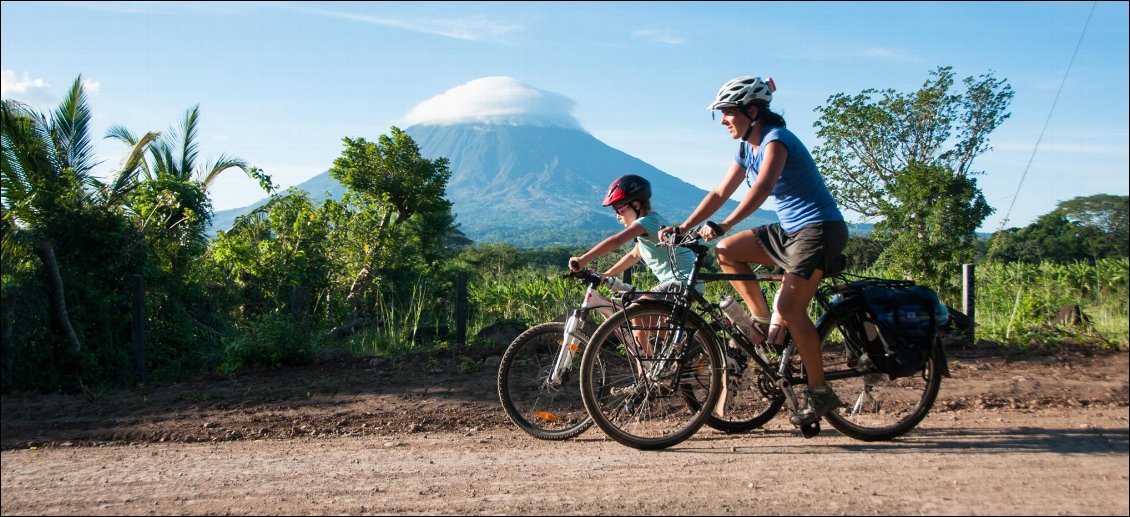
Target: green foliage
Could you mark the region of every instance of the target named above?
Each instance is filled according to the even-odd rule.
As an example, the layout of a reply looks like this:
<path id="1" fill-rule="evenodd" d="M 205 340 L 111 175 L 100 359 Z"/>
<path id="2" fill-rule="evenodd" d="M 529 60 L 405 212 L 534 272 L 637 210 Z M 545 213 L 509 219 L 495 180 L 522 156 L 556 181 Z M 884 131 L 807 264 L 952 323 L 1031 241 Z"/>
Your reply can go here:
<path id="1" fill-rule="evenodd" d="M 234 372 L 252 366 L 274 367 L 307 364 L 321 348 L 321 344 L 313 327 L 307 322 L 297 322 L 285 315 L 269 314 L 250 318 L 247 324 L 224 340 L 224 360 L 219 366 L 219 371 L 226 373 Z"/>
<path id="2" fill-rule="evenodd" d="M 876 239 L 870 237 L 854 236 L 850 236 L 843 253 L 847 258 L 848 262 L 847 266 L 849 270 L 860 270 L 868 268 L 877 262 L 884 249 L 883 244 Z"/>
<path id="3" fill-rule="evenodd" d="M 992 211 L 971 176 L 979 173 L 971 167 L 975 158 L 990 149 L 987 136 L 1010 116 L 1006 110 L 1015 92 L 1004 80 L 997 80 L 990 74 L 964 79 L 965 92 L 953 92 L 954 78 L 951 67 L 938 67 L 919 90 L 906 94 L 890 90 L 867 89 L 853 97 L 842 93 L 831 96 L 826 105 L 815 109 L 821 115 L 815 126 L 823 144 L 812 153 L 838 203 L 864 216 L 881 218 L 874 235 L 886 248 L 880 261 L 901 274 L 934 284 L 946 282 L 942 271 L 972 258 L 976 245 L 975 230 Z"/>
<path id="4" fill-rule="evenodd" d="M 1052 343 L 1069 337 L 1076 341 L 1097 341 L 1107 347 L 1127 347 L 1129 322 L 1127 293 L 1130 274 L 1130 259 L 1101 259 L 1093 264 L 1082 262 L 1060 264 L 1044 262 L 1038 264 L 996 262 L 979 265 L 976 271 L 977 283 L 976 288 L 977 332 L 978 338 L 1010 343 L 1026 344 L 1030 342 Z M 1056 329 L 1050 323 L 1062 307 L 1069 304 L 1079 305 L 1091 323 L 1078 328 Z"/>
<path id="5" fill-rule="evenodd" d="M 1130 234 L 1127 229 L 1127 214 L 1130 196 L 1101 195 L 1079 197 L 1060 203 L 1055 210 L 1041 216 L 1033 223 L 1023 228 L 1014 228 L 994 233 L 988 244 L 988 259 L 1007 261 L 1022 261 L 1035 264 L 1044 261 L 1064 263 L 1080 260 L 1094 260 L 1107 257 L 1130 257 Z"/>
<path id="6" fill-rule="evenodd" d="M 3 210 L 3 288 L 5 328 L 17 325 L 44 328 L 42 332 L 18 332 L 6 329 L 4 389 L 78 389 L 82 378 L 89 384 L 101 383 L 129 370 L 129 358 L 122 346 L 129 334 L 121 312 L 128 307 L 124 281 L 127 272 L 136 271 L 141 250 L 133 244 L 135 233 L 120 212 L 100 201 L 101 184 L 90 172 L 96 163 L 89 134 L 91 115 L 79 76 L 58 108 L 48 116 L 11 100 L 3 100 L 0 132 L 3 143 L 0 191 Z"/>
<path id="7" fill-rule="evenodd" d="M 952 272 L 960 269 L 961 264 L 973 262 L 977 229 L 992 210 L 977 188 L 973 178 L 956 174 L 947 166 L 912 163 L 889 184 L 889 195 L 900 203 L 899 210 L 891 210 L 873 229 L 873 237 L 887 244 L 878 261 L 897 275 L 913 279 L 941 290 L 957 289 Z"/>
<path id="8" fill-rule="evenodd" d="M 269 202 L 252 213 L 240 218 L 228 232 L 220 232 L 210 250 L 210 262 L 218 275 L 230 280 L 239 293 L 237 309 L 241 318 L 284 312 L 300 317 L 310 314 L 314 309 L 311 298 L 330 289 L 333 269 L 329 220 L 324 211 L 315 206 L 303 191 L 288 191 L 286 196 L 273 196 Z"/>
<path id="9" fill-rule="evenodd" d="M 1070 220 L 1083 226 L 1096 228 L 1113 241 L 1110 248 L 1113 253 L 1130 254 L 1130 196 L 1118 196 L 1106 194 L 1099 194 L 1090 196 L 1083 196 L 1059 203 L 1056 211 L 1061 213 Z"/>

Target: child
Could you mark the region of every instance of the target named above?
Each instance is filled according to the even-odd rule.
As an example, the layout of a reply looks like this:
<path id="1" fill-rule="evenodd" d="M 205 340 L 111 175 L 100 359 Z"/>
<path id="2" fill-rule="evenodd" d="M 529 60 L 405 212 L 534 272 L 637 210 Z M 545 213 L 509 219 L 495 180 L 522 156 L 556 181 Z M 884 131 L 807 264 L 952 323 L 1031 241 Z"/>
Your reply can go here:
<path id="1" fill-rule="evenodd" d="M 652 292 L 669 292 L 678 290 L 689 278 L 694 262 L 694 254 L 687 248 L 676 248 L 675 263 L 671 261 L 668 248 L 660 244 L 658 236 L 660 228 L 666 226 L 666 221 L 658 214 L 652 211 L 650 204 L 651 190 L 650 183 L 640 176 L 629 174 L 620 177 L 613 181 L 604 198 L 601 206 L 611 206 L 616 213 L 617 220 L 627 228 L 602 241 L 580 257 L 570 257 L 568 265 L 572 271 L 579 271 L 588 263 L 620 247 L 634 238 L 636 245 L 610 268 L 600 275 L 604 277 L 619 275 L 642 259 L 660 282 Z M 703 291 L 701 282 L 697 290 Z"/>
<path id="2" fill-rule="evenodd" d="M 685 248 L 676 248 L 674 265 L 671 259 L 668 247 L 661 245 L 658 238 L 659 230 L 667 224 L 650 206 L 651 188 L 647 180 L 639 176 L 629 174 L 618 178 L 610 185 L 601 206 L 611 206 L 615 212 L 617 220 L 627 228 L 602 241 L 580 257 L 570 257 L 568 265 L 572 271 L 580 271 L 588 263 L 620 247 L 630 240 L 635 239 L 635 246 L 610 268 L 601 274 L 601 278 L 619 275 L 642 259 L 659 280 L 659 284 L 646 295 L 640 298 L 657 299 L 664 297 L 661 293 L 678 291 L 689 278 L 694 264 L 694 253 Z M 641 353 L 650 357 L 653 352 L 650 340 L 646 331 L 638 328 L 633 331 L 636 344 L 642 345 Z M 635 393 L 639 388 L 635 385 L 613 388 L 612 394 L 620 396 Z M 658 323 L 644 320 L 633 320 L 634 324 L 647 327 Z M 645 364 L 635 363 L 636 373 L 642 376 Z M 630 350 L 636 351 L 634 346 L 629 345 Z M 702 291 L 701 282 L 697 288 Z"/>

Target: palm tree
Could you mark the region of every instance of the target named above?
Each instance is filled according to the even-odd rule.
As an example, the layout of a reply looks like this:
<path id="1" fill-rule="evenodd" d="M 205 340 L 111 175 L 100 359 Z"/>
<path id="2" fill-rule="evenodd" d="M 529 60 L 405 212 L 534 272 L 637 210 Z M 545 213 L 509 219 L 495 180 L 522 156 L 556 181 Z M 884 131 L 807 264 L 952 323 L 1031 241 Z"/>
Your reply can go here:
<path id="1" fill-rule="evenodd" d="M 199 163 L 199 146 L 197 142 L 199 118 L 199 105 L 195 105 L 187 111 L 179 127 L 166 132 L 148 148 L 150 161 L 140 160 L 135 163 L 139 172 L 144 175 L 147 182 L 158 182 L 195 183 L 202 192 L 206 192 L 221 173 L 231 169 L 238 169 L 257 181 L 268 192 L 275 190 L 270 178 L 262 170 L 250 165 L 242 159 L 223 154 L 213 163 Z M 143 214 L 143 221 L 147 223 L 155 216 L 160 217 L 164 228 L 171 229 L 183 223 L 193 211 L 193 204 L 169 195 L 163 203 L 152 207 L 151 213 Z M 107 132 L 107 137 L 122 141 L 136 150 L 142 141 L 126 128 L 116 124 Z M 202 234 L 194 237 L 203 238 Z"/>
<path id="2" fill-rule="evenodd" d="M 71 324 L 66 306 L 64 288 L 48 223 L 51 216 L 61 211 L 67 204 L 80 203 L 86 198 L 85 186 L 93 181 L 93 168 L 97 165 L 89 138 L 91 114 L 80 75 L 56 110 L 48 117 L 15 100 L 3 100 L 0 109 L 0 134 L 3 150 L 0 162 L 0 200 L 2 198 L 5 262 L 30 246 L 46 271 L 51 317 L 74 352 L 81 351 L 81 344 Z"/>

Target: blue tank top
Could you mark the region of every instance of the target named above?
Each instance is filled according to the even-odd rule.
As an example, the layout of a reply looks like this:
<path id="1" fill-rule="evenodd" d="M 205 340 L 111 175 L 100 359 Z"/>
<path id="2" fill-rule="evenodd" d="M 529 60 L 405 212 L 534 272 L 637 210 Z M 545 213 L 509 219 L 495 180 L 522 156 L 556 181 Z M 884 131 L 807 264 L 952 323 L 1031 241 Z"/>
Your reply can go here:
<path id="1" fill-rule="evenodd" d="M 748 143 L 744 142 L 744 162 L 739 151 L 735 156 L 735 161 L 746 169 L 747 179 L 758 174 L 763 157 L 763 153 L 768 143 L 776 141 L 783 143 L 788 152 L 784 168 L 771 194 L 777 206 L 777 214 L 785 231 L 792 232 L 810 224 L 831 221 L 843 221 L 844 219 L 834 199 L 818 171 L 815 163 L 808 150 L 794 134 L 783 127 L 769 126 L 765 130 L 757 153 L 753 153 Z"/>

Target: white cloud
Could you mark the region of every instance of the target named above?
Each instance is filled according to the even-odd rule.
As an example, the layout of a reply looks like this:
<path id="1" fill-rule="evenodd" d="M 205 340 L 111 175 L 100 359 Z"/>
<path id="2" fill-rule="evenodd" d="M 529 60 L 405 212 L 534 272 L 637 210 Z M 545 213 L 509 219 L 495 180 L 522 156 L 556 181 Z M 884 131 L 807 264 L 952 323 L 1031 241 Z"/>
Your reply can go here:
<path id="1" fill-rule="evenodd" d="M 431 125 L 446 125 L 468 123 L 479 123 L 550 126 L 580 128 L 580 124 L 571 113 L 576 102 L 563 95 L 534 88 L 510 77 L 495 76 L 476 79 L 421 102 L 404 117 L 403 124 L 408 125 L 424 124 Z"/>
<path id="2" fill-rule="evenodd" d="M 910 54 L 900 49 L 895 49 L 880 47 L 874 47 L 865 49 L 858 54 L 860 57 L 873 58 L 881 60 L 905 62 L 913 61 L 914 59 Z"/>
<path id="3" fill-rule="evenodd" d="M 634 32 L 633 36 L 645 39 L 655 43 L 671 45 L 681 45 L 685 43 L 684 38 L 670 31 L 664 31 L 652 29 L 642 29 Z"/>
<path id="4" fill-rule="evenodd" d="M 1 70 L 0 75 L 0 98 L 4 99 L 15 98 L 19 100 L 30 102 L 40 102 L 50 97 L 48 90 L 50 86 L 47 82 L 40 78 L 32 79 L 26 71 L 17 79 L 14 70 Z"/>
<path id="5" fill-rule="evenodd" d="M 417 32 L 470 41 L 487 41 L 502 42 L 505 36 L 522 30 L 522 26 L 507 22 L 491 19 L 481 15 L 470 16 L 465 18 L 446 18 L 407 19 L 384 17 L 330 10 L 296 7 L 295 10 L 328 17 L 344 19 L 369 24 L 394 27 Z"/>
<path id="6" fill-rule="evenodd" d="M 83 79 L 82 84 L 84 91 L 88 94 L 95 94 L 100 92 L 101 86 L 101 82 L 91 79 Z"/>

